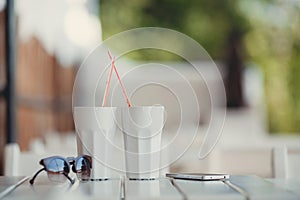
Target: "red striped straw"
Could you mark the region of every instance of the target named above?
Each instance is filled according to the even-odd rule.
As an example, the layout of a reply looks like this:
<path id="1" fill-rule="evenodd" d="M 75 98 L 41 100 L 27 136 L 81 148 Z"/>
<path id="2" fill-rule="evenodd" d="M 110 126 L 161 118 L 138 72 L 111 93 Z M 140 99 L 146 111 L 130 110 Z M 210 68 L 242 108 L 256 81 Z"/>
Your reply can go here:
<path id="1" fill-rule="evenodd" d="M 108 94 L 110 84 L 112 75 L 113 68 L 114 68 L 112 64 L 111 66 L 108 79 L 105 90 L 104 99 L 103 97 L 102 107 L 105 107 L 106 106 L 106 102 Z"/>
<path id="2" fill-rule="evenodd" d="M 125 88 L 122 82 L 116 67 L 115 64 L 115 58 L 113 59 L 109 51 L 108 52 L 109 57 L 112 62 L 112 66 L 110 72 L 109 79 L 107 83 L 106 90 L 108 90 L 110 82 L 112 69 L 114 69 L 115 72 L 120 84 L 122 91 L 127 103 L 128 107 L 131 107 L 131 104 L 127 95 L 126 92 Z M 108 93 L 108 91 L 105 91 L 104 102 L 103 106 L 104 105 L 105 105 L 106 100 Z"/>

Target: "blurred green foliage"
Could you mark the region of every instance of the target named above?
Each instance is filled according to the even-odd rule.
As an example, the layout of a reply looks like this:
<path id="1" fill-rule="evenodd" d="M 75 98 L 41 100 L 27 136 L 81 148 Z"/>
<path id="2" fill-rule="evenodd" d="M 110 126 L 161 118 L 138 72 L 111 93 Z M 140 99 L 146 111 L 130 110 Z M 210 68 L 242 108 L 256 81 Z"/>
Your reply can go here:
<path id="1" fill-rule="evenodd" d="M 300 0 L 294 0 L 182 0 L 100 0 L 100 14 L 103 31 L 103 40 L 112 35 L 129 29 L 148 26 L 163 27 L 173 29 L 186 34 L 200 43 L 214 59 L 225 60 L 229 36 L 232 31 L 239 33 L 246 48 L 247 54 L 244 58 L 248 61 L 254 62 L 262 69 L 264 76 L 265 98 L 270 133 L 288 133 L 295 132 L 300 133 L 300 13 Z M 151 52 L 151 49 L 132 54 L 132 58 L 143 59 L 162 60 L 177 59 L 172 55 L 165 52 Z"/>
<path id="2" fill-rule="evenodd" d="M 249 21 L 252 27 L 251 31 L 245 36 L 245 42 L 250 58 L 254 61 L 259 64 L 264 73 L 265 98 L 266 102 L 269 127 L 270 133 L 300 133 L 300 33 L 300 1 L 296 0 L 289 0 L 285 1 L 277 0 L 267 0 L 269 1 L 254 0 L 250 1 L 246 0 L 240 0 L 241 9 Z"/>
<path id="3" fill-rule="evenodd" d="M 248 28 L 247 19 L 239 12 L 237 0 L 230 0 L 224 1 L 214 0 L 210 1 L 204 0 L 132 0 L 128 1 L 122 0 L 100 0 L 100 13 L 103 31 L 103 39 L 105 39 L 112 35 L 132 28 L 143 27 L 161 27 L 168 28 L 179 31 L 191 37 L 200 43 L 208 52 L 213 58 L 222 59 L 226 48 L 228 36 L 232 29 L 236 29 L 243 34 Z M 144 50 L 148 52 L 146 54 L 142 51 L 135 55 L 138 59 L 168 60 L 173 57 L 165 53 L 160 52 L 156 54 L 150 50 Z"/>

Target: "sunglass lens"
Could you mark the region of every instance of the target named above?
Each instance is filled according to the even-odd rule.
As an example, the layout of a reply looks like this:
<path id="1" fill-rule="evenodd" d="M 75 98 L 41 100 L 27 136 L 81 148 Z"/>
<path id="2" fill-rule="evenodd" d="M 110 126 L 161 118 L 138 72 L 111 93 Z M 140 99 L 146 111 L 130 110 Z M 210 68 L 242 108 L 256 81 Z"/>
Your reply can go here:
<path id="1" fill-rule="evenodd" d="M 63 159 L 59 158 L 53 158 L 52 160 L 48 162 L 47 167 L 47 171 L 49 179 L 56 182 L 65 182 L 66 178 L 66 176 L 69 172 L 70 171 L 68 163 Z"/>
<path id="2" fill-rule="evenodd" d="M 88 157 L 83 156 L 79 158 L 78 158 L 75 163 L 75 168 L 77 175 L 78 179 L 82 181 L 85 181 L 89 179 L 90 178 L 91 170 L 91 163 L 90 159 L 86 158 Z"/>

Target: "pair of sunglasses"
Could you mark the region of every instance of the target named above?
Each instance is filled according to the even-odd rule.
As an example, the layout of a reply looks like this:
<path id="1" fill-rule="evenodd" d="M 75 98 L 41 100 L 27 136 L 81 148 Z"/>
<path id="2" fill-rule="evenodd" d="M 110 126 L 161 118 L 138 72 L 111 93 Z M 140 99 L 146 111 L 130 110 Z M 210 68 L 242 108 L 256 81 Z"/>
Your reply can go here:
<path id="1" fill-rule="evenodd" d="M 71 157 L 64 158 L 59 156 L 54 156 L 42 159 L 39 163 L 44 167 L 35 173 L 35 174 L 30 181 L 29 181 L 31 185 L 34 184 L 34 181 L 40 172 L 41 173 L 42 171 L 46 171 L 50 180 L 57 182 L 64 182 L 67 178 L 72 184 L 76 181 L 68 175 L 70 172 L 70 168 L 75 173 L 80 181 L 85 181 L 89 180 L 91 172 L 92 164 L 92 160 L 90 156 L 86 155 L 81 155 L 83 156 L 78 156 L 77 158 Z"/>

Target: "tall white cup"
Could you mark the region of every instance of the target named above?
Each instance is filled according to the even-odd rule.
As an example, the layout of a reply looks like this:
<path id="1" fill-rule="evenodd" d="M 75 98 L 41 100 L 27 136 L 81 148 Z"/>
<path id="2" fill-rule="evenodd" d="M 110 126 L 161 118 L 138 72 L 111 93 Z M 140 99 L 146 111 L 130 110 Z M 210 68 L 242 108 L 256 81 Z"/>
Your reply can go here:
<path id="1" fill-rule="evenodd" d="M 159 178 L 160 160 L 161 137 L 162 131 L 164 124 L 164 106 L 138 106 L 134 107 L 122 108 L 122 130 L 124 138 L 125 155 L 126 169 L 126 174 L 129 179 L 154 179 Z"/>
<path id="2" fill-rule="evenodd" d="M 77 134 L 77 149 L 78 155 L 90 155 L 92 158 L 92 166 L 91 179 L 98 180 L 107 179 L 113 177 L 115 172 L 107 166 L 107 163 L 110 163 L 109 159 L 113 159 L 112 150 L 113 146 L 112 143 L 114 139 L 116 131 L 118 116 L 121 114 L 118 114 L 118 109 L 115 107 L 74 107 L 74 118 L 75 126 Z"/>

